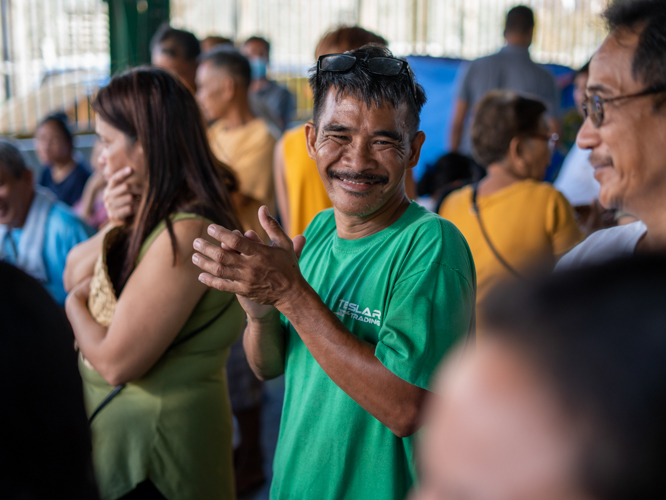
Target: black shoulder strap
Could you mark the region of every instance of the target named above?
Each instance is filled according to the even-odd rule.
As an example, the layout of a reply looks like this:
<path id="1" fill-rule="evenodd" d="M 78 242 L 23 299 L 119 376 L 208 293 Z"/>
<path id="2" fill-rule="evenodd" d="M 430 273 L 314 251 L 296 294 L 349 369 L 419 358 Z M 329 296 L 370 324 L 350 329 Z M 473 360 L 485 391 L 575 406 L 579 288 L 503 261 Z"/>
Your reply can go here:
<path id="1" fill-rule="evenodd" d="M 229 309 L 236 299 L 234 298 L 210 320 L 200 327 L 196 329 L 185 337 L 177 342 L 175 342 L 170 345 L 165 353 L 191 339 L 201 332 L 207 329 L 225 313 Z M 100 412 L 125 388 L 126 384 L 122 384 L 115 387 L 98 406 L 88 419 L 89 425 L 90 425 Z"/>
<path id="2" fill-rule="evenodd" d="M 477 219 L 482 234 L 487 244 L 491 251 L 500 263 L 512 274 L 517 278 L 521 280 L 526 279 L 512 267 L 499 253 L 494 245 L 491 241 L 488 235 L 480 215 L 477 199 L 479 181 L 473 184 L 472 199 L 472 207 Z"/>

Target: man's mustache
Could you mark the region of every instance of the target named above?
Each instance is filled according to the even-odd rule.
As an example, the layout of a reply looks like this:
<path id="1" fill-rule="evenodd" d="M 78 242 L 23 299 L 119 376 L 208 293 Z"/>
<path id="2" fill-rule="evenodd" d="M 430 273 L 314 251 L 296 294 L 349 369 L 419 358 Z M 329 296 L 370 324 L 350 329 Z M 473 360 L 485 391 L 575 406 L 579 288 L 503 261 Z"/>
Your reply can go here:
<path id="1" fill-rule="evenodd" d="M 384 184 L 388 183 L 388 177 L 379 175 L 358 173 L 353 171 L 328 171 L 328 178 L 337 178 L 347 180 L 355 182 L 368 182 Z"/>
<path id="2" fill-rule="evenodd" d="M 606 165 L 613 166 L 613 162 L 611 156 L 606 156 L 599 154 L 592 153 L 589 158 L 589 163 L 593 166 L 597 166 Z"/>

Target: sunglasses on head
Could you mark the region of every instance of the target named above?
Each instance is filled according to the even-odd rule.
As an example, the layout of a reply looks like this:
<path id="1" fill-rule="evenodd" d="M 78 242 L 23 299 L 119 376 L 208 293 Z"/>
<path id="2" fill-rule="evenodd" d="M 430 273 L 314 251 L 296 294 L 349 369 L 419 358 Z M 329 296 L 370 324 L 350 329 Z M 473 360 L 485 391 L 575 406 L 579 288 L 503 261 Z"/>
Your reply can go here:
<path id="1" fill-rule="evenodd" d="M 411 69 L 406 61 L 391 57 L 373 57 L 365 59 L 360 59 L 353 55 L 336 53 L 338 54 L 329 54 L 320 56 L 317 61 L 317 72 L 316 77 L 319 82 L 319 72 L 338 72 L 342 73 L 350 71 L 359 61 L 363 62 L 368 72 L 372 74 L 383 76 L 397 76 L 404 72 L 407 74 L 411 85 L 415 102 L 417 98 L 416 86 Z"/>

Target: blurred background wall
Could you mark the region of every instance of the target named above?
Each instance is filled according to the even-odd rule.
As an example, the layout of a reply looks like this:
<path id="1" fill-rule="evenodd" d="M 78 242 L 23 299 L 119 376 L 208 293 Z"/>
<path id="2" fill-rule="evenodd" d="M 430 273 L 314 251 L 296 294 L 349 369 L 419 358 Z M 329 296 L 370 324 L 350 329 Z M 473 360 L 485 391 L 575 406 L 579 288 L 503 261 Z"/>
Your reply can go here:
<path id="1" fill-rule="evenodd" d="M 297 121 L 308 120 L 311 110 L 311 98 L 306 80 L 308 68 L 314 63 L 314 50 L 317 40 L 330 28 L 343 24 L 358 24 L 380 34 L 390 41 L 390 49 L 398 56 L 408 56 L 418 80 L 422 82 L 429 94 L 430 103 L 424 111 L 423 120 L 429 139 L 423 164 L 445 151 L 451 100 L 455 95 L 459 70 L 467 60 L 494 52 L 501 47 L 504 16 L 509 8 L 521 2 L 509 0 L 103 0 L 0 0 L 1 23 L 0 134 L 30 139 L 39 119 L 52 111 L 65 110 L 79 134 L 91 133 L 94 125 L 89 103 L 96 90 L 107 81 L 111 74 L 127 67 L 150 62 L 149 41 L 158 26 L 167 20 L 175 27 L 191 31 L 201 38 L 211 35 L 221 35 L 240 42 L 252 35 L 261 35 L 271 41 L 270 76 L 288 87 L 297 97 Z M 534 61 L 550 64 L 560 79 L 565 108 L 569 100 L 566 89 L 572 74 L 567 68 L 578 68 L 587 61 L 605 35 L 605 29 L 598 16 L 609 0 L 525 0 L 535 10 L 537 27 L 531 52 Z M 79 145 L 85 147 L 88 141 L 82 136 Z"/>

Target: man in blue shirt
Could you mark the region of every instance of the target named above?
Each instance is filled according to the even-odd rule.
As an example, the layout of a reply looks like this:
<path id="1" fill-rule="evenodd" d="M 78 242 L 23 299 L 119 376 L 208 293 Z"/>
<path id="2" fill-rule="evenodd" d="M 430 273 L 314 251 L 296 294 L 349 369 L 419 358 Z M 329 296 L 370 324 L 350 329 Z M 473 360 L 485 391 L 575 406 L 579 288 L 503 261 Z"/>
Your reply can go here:
<path id="1" fill-rule="evenodd" d="M 32 172 L 28 169 L 19 150 L 8 142 L 0 141 L 0 261 L 5 261 L 18 267 L 38 280 L 46 289 L 59 305 L 63 306 L 67 294 L 64 289 L 62 277 L 68 252 L 74 246 L 90 237 L 95 232 L 82 222 L 63 204 L 57 201 L 52 194 L 34 187 Z"/>

